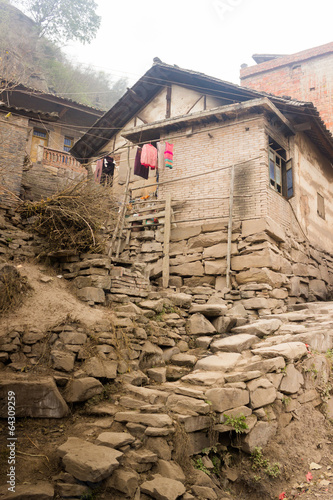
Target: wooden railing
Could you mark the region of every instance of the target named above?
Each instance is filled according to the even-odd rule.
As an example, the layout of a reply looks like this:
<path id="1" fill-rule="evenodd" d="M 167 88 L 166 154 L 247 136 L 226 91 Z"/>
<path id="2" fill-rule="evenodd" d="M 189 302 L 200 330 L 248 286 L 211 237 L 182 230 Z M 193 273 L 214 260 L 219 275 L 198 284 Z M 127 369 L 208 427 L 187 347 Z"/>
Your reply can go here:
<path id="1" fill-rule="evenodd" d="M 41 161 L 44 165 L 48 165 L 53 166 L 60 168 L 68 168 L 75 171 L 86 172 L 83 166 L 72 156 L 68 153 L 63 151 L 53 149 L 41 146 L 38 146 L 37 161 Z"/>

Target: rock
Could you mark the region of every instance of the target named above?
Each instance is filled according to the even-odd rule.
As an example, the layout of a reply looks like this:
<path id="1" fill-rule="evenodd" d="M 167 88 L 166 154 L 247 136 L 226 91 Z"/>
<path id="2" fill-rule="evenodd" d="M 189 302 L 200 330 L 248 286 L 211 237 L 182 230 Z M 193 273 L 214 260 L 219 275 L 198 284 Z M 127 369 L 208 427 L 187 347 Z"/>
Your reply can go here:
<path id="1" fill-rule="evenodd" d="M 196 498 L 208 500 L 217 500 L 218 498 L 215 492 L 212 488 L 202 486 L 194 485 L 191 489 L 194 495 L 196 495 Z"/>
<path id="2" fill-rule="evenodd" d="M 227 306 L 219 303 L 216 304 L 208 302 L 205 304 L 192 304 L 192 305 L 189 311 L 190 314 L 199 313 L 200 313 L 205 316 L 210 317 L 215 317 L 225 315 L 228 310 Z"/>
<path id="3" fill-rule="evenodd" d="M 140 487 L 141 492 L 145 493 L 149 495 L 153 498 L 157 500 L 175 500 L 179 497 L 184 494 L 186 490 L 184 485 L 181 482 L 173 479 L 155 475 L 153 480 L 142 483 Z"/>
<path id="4" fill-rule="evenodd" d="M 170 266 L 170 273 L 172 274 L 176 274 L 182 276 L 203 276 L 204 274 L 204 268 L 201 262 L 197 261 L 197 262 L 188 263 L 175 266 Z"/>
<path id="5" fill-rule="evenodd" d="M 176 462 L 163 460 L 158 460 L 156 471 L 159 474 L 164 477 L 176 480 L 181 482 L 184 483 L 186 479 L 184 473 L 182 469 Z"/>
<path id="6" fill-rule="evenodd" d="M 53 500 L 54 496 L 54 487 L 50 484 L 44 481 L 40 481 L 35 484 L 17 484 L 15 487 L 15 492 L 9 491 L 8 490 L 9 485 L 3 486 L 0 487 L 0 499 L 3 500 Z"/>
<path id="7" fill-rule="evenodd" d="M 74 368 L 75 356 L 76 355 L 68 351 L 58 350 L 60 349 L 55 349 L 51 351 L 51 355 L 52 365 L 54 369 L 68 372 L 73 370 Z"/>
<path id="8" fill-rule="evenodd" d="M 220 316 L 212 319 L 212 323 L 217 332 L 217 333 L 221 334 L 229 332 L 235 325 L 236 327 L 236 319 L 226 316 Z"/>
<path id="9" fill-rule="evenodd" d="M 247 270 L 251 268 L 268 268 L 277 271 L 281 270 L 280 256 L 275 253 L 271 248 L 267 248 L 260 251 L 255 251 L 250 254 L 234 256 L 231 260 L 231 269 L 235 271 L 242 271 Z"/>
<path id="10" fill-rule="evenodd" d="M 142 414 L 134 412 L 118 412 L 115 416 L 115 420 L 121 422 L 130 422 L 142 424 L 147 426 L 160 427 L 168 426 L 172 426 L 172 422 L 171 418 L 167 415 L 163 414 L 156 414 L 148 413 Z"/>
<path id="11" fill-rule="evenodd" d="M 167 408 L 172 411 L 176 413 L 182 413 L 188 410 L 202 414 L 206 414 L 210 412 L 210 405 L 206 403 L 202 400 L 190 397 L 178 395 L 170 395 L 167 401 Z"/>
<path id="12" fill-rule="evenodd" d="M 124 432 L 104 432 L 99 435 L 96 440 L 96 444 L 118 449 L 126 445 L 131 444 L 136 440 L 131 434 Z"/>
<path id="13" fill-rule="evenodd" d="M 191 295 L 184 293 L 171 293 L 173 294 L 168 294 L 167 297 L 175 306 L 187 309 L 191 306 L 192 300 L 192 295 Z"/>
<path id="14" fill-rule="evenodd" d="M 70 437 L 64 444 L 59 447 L 57 451 L 65 466 L 66 471 L 81 481 L 96 483 L 110 476 L 113 471 L 120 465 L 117 459 L 121 457 L 123 453 L 104 446 L 98 446 L 82 440 L 78 438 Z"/>
<path id="15" fill-rule="evenodd" d="M 313 294 L 317 299 L 322 300 L 327 300 L 327 290 L 326 285 L 324 281 L 317 279 L 313 279 L 315 280 L 310 280 L 309 285 L 309 292 Z"/>
<path id="16" fill-rule="evenodd" d="M 264 267 L 260 268 L 251 268 L 246 271 L 242 271 L 236 274 L 236 280 L 239 285 L 252 282 L 261 283 L 266 283 L 270 285 L 274 288 L 281 288 L 288 281 L 285 275 L 278 273 Z"/>
<path id="17" fill-rule="evenodd" d="M 97 357 L 93 357 L 87 360 L 83 366 L 83 369 L 86 374 L 92 377 L 101 378 L 111 379 L 115 379 L 117 375 L 117 362 L 114 361 L 101 359 Z"/>
<path id="18" fill-rule="evenodd" d="M 139 306 L 144 309 L 148 309 L 152 310 L 157 313 L 161 313 L 163 310 L 164 304 L 164 300 L 162 299 L 158 299 L 160 300 L 146 300 L 139 303 Z"/>
<path id="19" fill-rule="evenodd" d="M 170 362 L 177 366 L 182 366 L 193 367 L 197 361 L 197 357 L 192 355 L 186 354 L 181 354 L 176 354 L 172 356 Z"/>
<path id="20" fill-rule="evenodd" d="M 250 393 L 250 405 L 252 409 L 255 409 L 269 404 L 274 402 L 277 395 L 276 390 L 274 386 L 268 379 L 264 378 L 259 378 L 248 382 L 247 386 Z"/>
<path id="21" fill-rule="evenodd" d="M 241 358 L 241 354 L 235 353 L 218 353 L 220 354 L 205 357 L 199 360 L 196 364 L 194 368 L 196 370 L 219 371 L 230 371 L 237 363 Z"/>
<path id="22" fill-rule="evenodd" d="M 303 375 L 297 370 L 293 364 L 287 365 L 285 373 L 280 385 L 279 390 L 284 393 L 288 394 L 292 394 L 297 393 L 304 382 Z"/>
<path id="23" fill-rule="evenodd" d="M 58 496 L 59 494 L 61 498 L 72 498 L 76 497 L 83 498 L 90 493 L 90 488 L 89 490 L 88 486 L 78 484 L 68 483 L 58 483 L 57 486 L 57 490 Z"/>
<path id="24" fill-rule="evenodd" d="M 65 344 L 76 345 L 82 345 L 86 343 L 87 339 L 87 335 L 83 333 L 77 332 L 61 332 L 59 336 L 61 341 Z"/>
<path id="25" fill-rule="evenodd" d="M 224 382 L 224 375 L 218 371 L 204 371 L 196 370 L 191 373 L 182 377 L 182 381 L 198 385 L 205 385 L 210 386 L 216 383 L 223 384 Z"/>
<path id="26" fill-rule="evenodd" d="M 123 493 L 130 498 L 135 498 L 135 492 L 137 491 L 139 484 L 139 475 L 135 472 L 131 470 L 117 469 L 107 481 L 106 484 L 106 489 L 108 490 L 112 488 L 119 491 Z"/>
<path id="27" fill-rule="evenodd" d="M 227 352 L 236 352 L 240 353 L 248 349 L 255 343 L 259 340 L 255 335 L 241 334 L 237 334 L 239 335 L 234 335 L 226 337 L 227 338 L 213 340 L 210 346 L 211 351 L 214 352 L 220 351 Z"/>
<path id="28" fill-rule="evenodd" d="M 275 299 L 268 299 L 260 297 L 254 297 L 256 298 L 247 299 L 243 299 L 242 302 L 245 309 L 252 309 L 256 310 L 261 309 L 265 309 L 269 310 L 274 308 L 278 306 L 280 302 Z"/>
<path id="29" fill-rule="evenodd" d="M 242 222 L 242 237 L 245 238 L 248 236 L 254 235 L 257 233 L 266 232 L 270 237 L 279 242 L 284 242 L 286 239 L 285 233 L 282 227 L 274 221 L 269 217 L 258 219 L 250 219 Z"/>
<path id="30" fill-rule="evenodd" d="M 206 398 L 212 403 L 212 407 L 213 411 L 221 412 L 241 406 L 249 404 L 249 393 L 246 389 L 228 388 L 213 388 L 207 390 L 205 394 Z"/>
<path id="31" fill-rule="evenodd" d="M 171 434 L 173 434 L 175 431 L 174 427 L 167 428 L 165 427 L 163 428 L 147 427 L 145 431 L 144 432 L 145 436 L 155 437 L 168 436 Z"/>
<path id="32" fill-rule="evenodd" d="M 240 326 L 232 328 L 232 333 L 241 334 L 245 334 L 255 335 L 260 338 L 268 335 L 272 334 L 279 329 L 283 322 L 278 319 L 274 319 L 268 320 L 261 319 L 253 323 Z"/>
<path id="33" fill-rule="evenodd" d="M 244 452 L 249 454 L 253 452 L 256 447 L 265 447 L 270 439 L 276 434 L 277 427 L 277 423 L 273 422 L 265 422 L 259 421 L 249 433 L 245 436 L 241 436 L 241 448 Z"/>
<path id="34" fill-rule="evenodd" d="M 57 387 L 52 377 L 37 377 L 34 375 L 32 379 L 26 375 L 15 375 L 2 373 L 0 384 L 0 417 L 4 418 L 8 418 L 8 409 L 7 402 L 8 394 L 11 390 L 15 393 L 16 403 L 16 417 L 47 418 L 62 418 L 66 416 L 68 412 L 68 408 Z"/>
<path id="35" fill-rule="evenodd" d="M 166 382 L 166 368 L 164 367 L 159 367 L 157 368 L 152 368 L 147 370 L 148 377 L 158 383 L 162 384 Z"/>
<path id="36" fill-rule="evenodd" d="M 192 315 L 188 321 L 187 326 L 189 330 L 189 334 L 192 335 L 201 335 L 212 334 L 216 333 L 216 331 L 214 327 L 202 314 L 198 313 Z"/>
<path id="37" fill-rule="evenodd" d="M 203 248 L 215 246 L 218 243 L 227 241 L 227 233 L 220 231 L 216 231 L 212 232 L 205 232 L 205 234 L 201 234 L 198 236 L 189 239 L 188 244 L 188 248 L 199 248 L 203 247 Z M 226 248 L 225 251 L 224 257 L 226 254 Z M 225 243 L 225 247 L 227 247 L 226 243 Z"/>
<path id="38" fill-rule="evenodd" d="M 66 386 L 64 394 L 64 397 L 67 402 L 80 402 L 85 401 L 103 392 L 103 385 L 96 379 L 92 377 L 85 377 L 83 378 L 70 380 Z"/>
<path id="39" fill-rule="evenodd" d="M 90 287 L 85 287 L 77 290 L 77 297 L 84 301 L 98 303 L 104 303 L 105 299 L 105 295 L 104 291 L 100 288 Z"/>
<path id="40" fill-rule="evenodd" d="M 225 379 L 226 383 L 231 383 L 244 382 L 249 381 L 262 376 L 262 372 L 258 370 L 252 370 L 254 371 L 238 372 L 237 372 L 225 374 Z"/>
<path id="41" fill-rule="evenodd" d="M 269 358 L 277 356 L 282 356 L 288 361 L 292 361 L 297 360 L 308 354 L 305 344 L 301 342 L 289 342 L 287 343 L 281 344 L 274 346 L 265 348 L 261 348 L 253 349 L 252 352 L 261 356 L 265 358 Z"/>
<path id="42" fill-rule="evenodd" d="M 152 452 L 159 458 L 163 460 L 171 460 L 171 449 L 166 440 L 160 437 L 148 437 L 145 442 L 145 447 Z"/>
<path id="43" fill-rule="evenodd" d="M 220 275 L 224 275 L 227 267 L 227 264 L 225 259 L 218 259 L 216 260 L 208 261 L 204 261 L 205 270 L 205 274 L 208 275 L 216 275 L 216 276 Z"/>
<path id="44" fill-rule="evenodd" d="M 207 429 L 210 427 L 211 423 L 211 418 L 208 416 L 201 415 L 197 416 L 185 415 L 178 415 L 177 417 L 183 426 L 185 431 L 188 433 L 192 433 L 200 430 Z"/>
<path id="45" fill-rule="evenodd" d="M 278 356 L 270 359 L 262 360 L 250 363 L 248 362 L 245 368 L 249 371 L 259 371 L 263 373 L 275 372 L 280 370 L 284 368 L 285 366 L 285 361 L 283 357 L 282 356 Z"/>

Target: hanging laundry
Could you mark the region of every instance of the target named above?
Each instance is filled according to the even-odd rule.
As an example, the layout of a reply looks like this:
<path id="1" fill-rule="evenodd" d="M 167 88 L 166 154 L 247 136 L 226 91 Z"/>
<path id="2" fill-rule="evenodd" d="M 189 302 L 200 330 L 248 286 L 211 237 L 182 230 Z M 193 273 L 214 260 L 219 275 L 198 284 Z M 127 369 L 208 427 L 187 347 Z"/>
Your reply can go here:
<path id="1" fill-rule="evenodd" d="M 165 143 L 161 141 L 159 142 L 157 142 L 158 160 L 158 169 L 162 170 L 164 168 L 165 164 L 164 154 L 165 150 Z"/>
<path id="2" fill-rule="evenodd" d="M 102 173 L 103 165 L 103 159 L 101 159 L 96 162 L 96 168 L 94 174 L 94 179 L 96 183 L 100 183 Z"/>
<path id="3" fill-rule="evenodd" d="M 113 157 L 107 156 L 103 159 L 103 165 L 102 169 L 101 182 L 103 184 L 107 183 L 110 187 L 112 185 L 114 173 L 115 165 Z"/>
<path id="4" fill-rule="evenodd" d="M 173 168 L 173 149 L 174 145 L 167 142 L 166 141 L 165 148 L 164 156 L 165 160 L 165 167 L 167 167 L 171 169 Z"/>
<path id="5" fill-rule="evenodd" d="M 134 165 L 134 174 L 139 176 L 145 179 L 148 179 L 149 173 L 149 168 L 148 168 L 141 163 L 142 149 L 138 147 L 136 154 Z"/>
<path id="6" fill-rule="evenodd" d="M 152 169 L 155 169 L 157 165 L 157 149 L 151 144 L 145 144 L 142 149 L 141 158 L 141 164 Z"/>

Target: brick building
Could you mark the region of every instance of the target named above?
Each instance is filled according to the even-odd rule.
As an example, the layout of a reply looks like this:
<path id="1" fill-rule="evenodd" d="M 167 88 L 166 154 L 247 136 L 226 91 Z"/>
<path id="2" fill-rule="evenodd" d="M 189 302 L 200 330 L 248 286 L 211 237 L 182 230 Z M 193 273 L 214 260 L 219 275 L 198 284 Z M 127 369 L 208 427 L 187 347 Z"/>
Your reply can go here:
<path id="1" fill-rule="evenodd" d="M 21 195 L 34 199 L 52 194 L 69 181 L 86 174 L 86 170 L 68 152 L 72 145 L 82 134 L 80 128 L 86 128 L 92 125 L 103 113 L 90 107 L 48 93 L 42 92 L 20 85 L 9 85 L 3 81 L 0 90 L 0 206 L 4 208 L 15 205 Z"/>
<path id="2" fill-rule="evenodd" d="M 89 162 L 107 155 L 112 157 L 116 164 L 114 192 L 122 201 L 127 177 L 134 197 L 149 196 L 153 199 L 165 199 L 169 193 L 173 199 L 185 202 L 175 215 L 178 226 L 206 226 L 210 223 L 220 223 L 220 229 L 228 222 L 232 185 L 233 190 L 232 228 L 242 228 L 241 237 L 251 237 L 251 245 L 258 241 L 258 255 L 237 255 L 245 251 L 246 241 L 233 248 L 232 269 L 236 272 L 265 266 L 277 272 L 292 273 L 292 266 L 286 263 L 279 245 L 286 244 L 286 234 L 326 252 L 333 250 L 333 213 L 331 200 L 333 195 L 333 139 L 313 104 L 270 95 L 166 64 L 158 60 L 138 81 L 72 148 L 71 153 L 82 162 Z M 184 254 L 186 267 L 173 266 L 175 273 L 181 272 L 188 276 L 194 273 L 219 275 L 225 272 L 225 251 L 212 255 L 203 248 L 193 256 L 193 247 L 200 245 L 189 241 L 191 231 L 184 231 L 183 249 L 173 250 Z M 173 145 L 173 169 L 163 167 L 149 171 L 148 180 L 134 174 L 134 166 L 137 149 L 147 143 L 158 147 L 167 143 Z M 308 269 L 296 270 L 300 279 L 307 279 Z M 217 258 L 218 264 L 212 273 L 211 258 Z M 274 240 L 262 243 L 263 232 Z M 312 277 L 321 281 L 321 274 L 316 271 Z M 208 246 L 207 237 L 203 237 L 201 245 Z M 257 240 L 250 235 L 262 232 Z M 141 243 L 136 241 L 128 254 Z M 192 264 L 196 257 L 198 264 Z M 328 270 L 325 276 L 328 284 Z M 304 127 L 305 120 L 310 126 Z M 333 257 L 331 273 L 333 277 Z"/>
<path id="3" fill-rule="evenodd" d="M 254 55 L 253 58 L 257 64 L 253 66 L 242 68 L 240 72 L 241 85 L 250 88 L 270 93 L 279 96 L 289 96 L 294 99 L 311 102 L 315 105 L 319 112 L 328 129 L 333 133 L 333 42 L 324 45 L 306 50 L 290 55 Z"/>

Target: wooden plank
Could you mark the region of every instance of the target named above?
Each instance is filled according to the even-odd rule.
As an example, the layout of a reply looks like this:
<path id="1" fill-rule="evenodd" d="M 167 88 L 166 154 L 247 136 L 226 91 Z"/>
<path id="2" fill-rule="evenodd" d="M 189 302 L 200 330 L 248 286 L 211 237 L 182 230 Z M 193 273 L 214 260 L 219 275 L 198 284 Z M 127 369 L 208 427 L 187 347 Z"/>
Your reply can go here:
<path id="1" fill-rule="evenodd" d="M 169 192 L 166 196 L 165 214 L 166 213 L 165 219 L 164 232 L 164 241 L 163 250 L 164 254 L 162 266 L 162 280 L 163 288 L 167 288 L 169 284 L 169 276 L 170 272 L 169 263 L 170 241 L 171 225 L 171 195 Z"/>
<path id="2" fill-rule="evenodd" d="M 227 259 L 226 280 L 226 284 L 227 288 L 230 288 L 230 281 L 231 259 L 231 255 L 232 233 L 232 220 L 233 204 L 234 186 L 234 182 L 235 168 L 233 164 L 231 171 L 230 182 L 230 187 L 229 210 L 228 232 L 227 249 Z"/>

